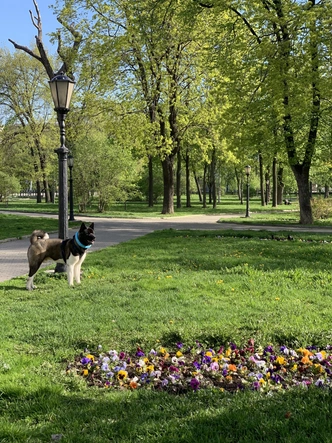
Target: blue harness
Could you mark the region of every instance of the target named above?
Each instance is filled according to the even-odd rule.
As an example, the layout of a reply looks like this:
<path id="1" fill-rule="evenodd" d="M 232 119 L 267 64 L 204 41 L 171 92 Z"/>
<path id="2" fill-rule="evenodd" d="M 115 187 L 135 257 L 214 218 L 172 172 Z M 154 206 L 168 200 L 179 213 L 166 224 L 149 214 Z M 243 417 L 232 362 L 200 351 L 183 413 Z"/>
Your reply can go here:
<path id="1" fill-rule="evenodd" d="M 80 248 L 84 249 L 88 249 L 93 245 L 83 245 L 80 241 L 78 237 L 78 233 L 77 231 L 73 237 L 73 239 L 74 241 L 72 245 L 74 250 L 74 254 L 82 256 L 85 253 L 78 249 Z M 64 263 L 66 263 L 67 257 L 66 259 L 65 249 L 67 242 L 71 239 L 65 239 L 67 240 L 63 240 L 61 244 L 61 253 Z"/>

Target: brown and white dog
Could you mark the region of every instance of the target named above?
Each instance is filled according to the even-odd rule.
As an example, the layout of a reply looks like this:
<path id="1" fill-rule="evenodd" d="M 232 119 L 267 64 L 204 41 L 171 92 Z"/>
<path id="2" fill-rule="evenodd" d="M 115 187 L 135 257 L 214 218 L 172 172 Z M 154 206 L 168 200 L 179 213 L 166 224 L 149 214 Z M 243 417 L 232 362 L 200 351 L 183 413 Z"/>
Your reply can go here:
<path id="1" fill-rule="evenodd" d="M 49 259 L 51 259 L 57 262 L 66 264 L 68 282 L 70 286 L 73 286 L 75 278 L 76 283 L 80 284 L 80 274 L 81 266 L 86 256 L 87 249 L 91 247 L 95 240 L 94 229 L 94 222 L 88 228 L 83 222 L 78 232 L 70 239 L 63 240 L 59 239 L 50 239 L 48 234 L 41 230 L 35 230 L 30 237 L 30 245 L 27 253 L 29 264 L 29 277 L 26 285 L 26 289 L 30 290 L 34 289 L 33 280 L 34 276 L 43 262 Z"/>

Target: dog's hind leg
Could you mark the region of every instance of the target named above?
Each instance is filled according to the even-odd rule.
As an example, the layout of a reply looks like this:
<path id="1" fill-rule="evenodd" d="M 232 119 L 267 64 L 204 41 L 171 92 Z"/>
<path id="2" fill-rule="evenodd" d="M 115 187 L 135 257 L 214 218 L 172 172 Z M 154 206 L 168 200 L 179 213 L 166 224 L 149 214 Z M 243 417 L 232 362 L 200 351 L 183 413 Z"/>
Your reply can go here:
<path id="1" fill-rule="evenodd" d="M 32 290 L 36 288 L 33 284 L 34 275 L 35 275 L 40 266 L 41 265 L 37 265 L 33 266 L 30 266 L 29 272 L 29 276 L 26 285 L 26 289 L 28 290 Z"/>

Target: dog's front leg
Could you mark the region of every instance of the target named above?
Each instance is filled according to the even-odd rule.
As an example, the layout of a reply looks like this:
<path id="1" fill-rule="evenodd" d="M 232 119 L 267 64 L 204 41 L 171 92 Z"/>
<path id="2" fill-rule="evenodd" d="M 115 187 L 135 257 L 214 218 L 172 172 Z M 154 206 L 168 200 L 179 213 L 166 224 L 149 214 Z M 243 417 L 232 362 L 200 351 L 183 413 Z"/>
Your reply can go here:
<path id="1" fill-rule="evenodd" d="M 81 283 L 80 279 L 81 267 L 81 261 L 80 261 L 75 265 L 74 270 L 74 277 L 77 284 L 80 284 Z"/>
<path id="2" fill-rule="evenodd" d="M 74 281 L 74 269 L 75 265 L 67 263 L 67 277 L 69 286 L 73 286 L 74 284 L 73 279 Z"/>

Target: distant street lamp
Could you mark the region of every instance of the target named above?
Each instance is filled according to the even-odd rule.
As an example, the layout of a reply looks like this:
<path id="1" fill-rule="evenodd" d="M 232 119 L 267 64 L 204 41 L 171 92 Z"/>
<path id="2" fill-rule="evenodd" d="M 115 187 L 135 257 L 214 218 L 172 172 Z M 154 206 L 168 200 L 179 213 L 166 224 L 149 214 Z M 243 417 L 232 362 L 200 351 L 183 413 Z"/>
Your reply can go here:
<path id="1" fill-rule="evenodd" d="M 251 168 L 251 166 L 247 165 L 245 168 L 245 173 L 247 177 L 247 181 L 246 185 L 247 187 L 246 204 L 246 213 L 245 217 L 250 217 L 249 210 L 249 179 Z"/>
<path id="2" fill-rule="evenodd" d="M 75 221 L 73 207 L 73 182 L 72 171 L 74 164 L 74 159 L 72 155 L 68 155 L 68 165 L 70 172 L 69 185 L 69 205 L 70 209 L 69 214 L 70 212 L 69 221 Z"/>
<path id="3" fill-rule="evenodd" d="M 58 231 L 58 237 L 62 239 L 68 238 L 68 197 L 67 174 L 67 156 L 69 151 L 65 145 L 65 117 L 69 110 L 70 102 L 74 87 L 75 82 L 68 78 L 64 73 L 60 72 L 53 79 L 49 81 L 50 88 L 54 104 L 54 109 L 57 113 L 57 117 L 60 130 L 60 142 L 61 146 L 54 151 L 58 154 L 59 176 L 59 191 L 58 198 L 59 202 Z"/>

